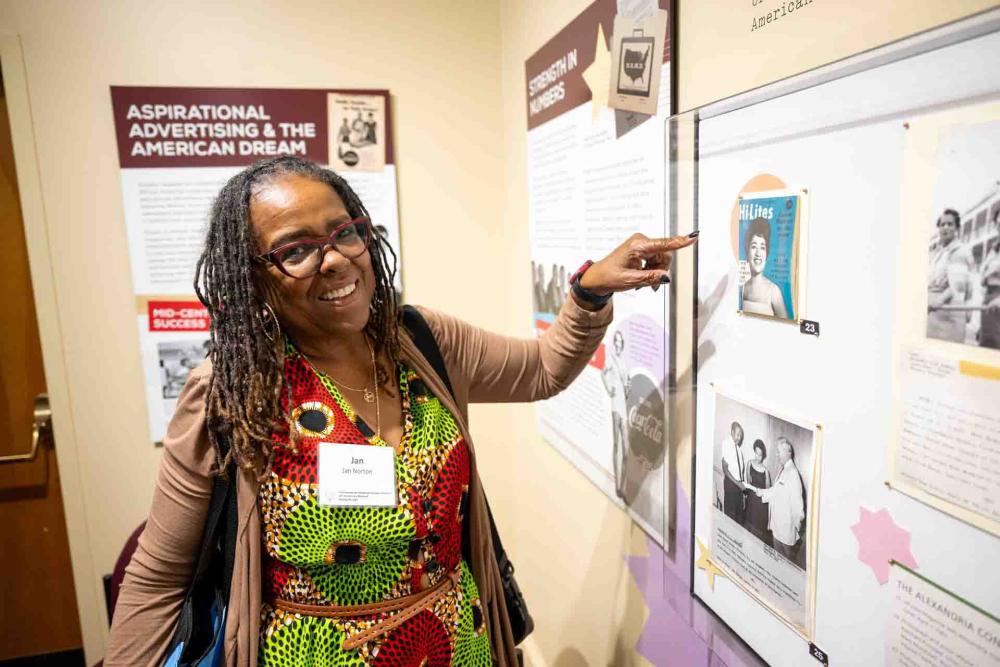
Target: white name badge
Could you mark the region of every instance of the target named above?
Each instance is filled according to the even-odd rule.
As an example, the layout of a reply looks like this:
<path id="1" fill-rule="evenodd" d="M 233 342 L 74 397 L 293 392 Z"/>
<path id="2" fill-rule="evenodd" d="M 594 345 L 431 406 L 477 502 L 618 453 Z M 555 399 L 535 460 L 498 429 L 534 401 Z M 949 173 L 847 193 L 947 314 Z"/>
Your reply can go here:
<path id="1" fill-rule="evenodd" d="M 395 450 L 389 447 L 321 442 L 319 446 L 318 467 L 319 485 L 318 504 L 329 506 L 365 506 L 392 507 L 396 505 L 395 463 Z"/>

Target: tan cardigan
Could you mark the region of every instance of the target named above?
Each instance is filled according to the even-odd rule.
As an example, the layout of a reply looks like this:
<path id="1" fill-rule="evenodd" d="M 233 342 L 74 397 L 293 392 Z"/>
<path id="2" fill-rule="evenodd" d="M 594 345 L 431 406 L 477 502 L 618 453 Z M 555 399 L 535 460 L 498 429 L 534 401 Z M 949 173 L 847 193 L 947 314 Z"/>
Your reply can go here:
<path id="1" fill-rule="evenodd" d="M 526 402 L 550 397 L 567 387 L 583 369 L 601 341 L 613 314 L 610 304 L 595 312 L 584 310 L 571 299 L 566 302 L 553 326 L 538 339 L 520 340 L 493 334 L 441 313 L 421 308 L 442 352 L 454 392 L 454 400 L 404 330 L 400 332 L 403 357 L 454 415 L 472 452 L 469 524 L 473 572 L 488 620 L 488 629 L 495 663 L 501 667 L 516 666 L 513 642 L 491 539 L 484 494 L 467 425 L 467 404 L 478 402 Z M 165 437 L 163 456 L 148 521 L 122 583 L 104 661 L 106 667 L 162 666 L 194 566 L 211 493 L 214 456 L 205 428 L 205 400 L 211 373 L 209 362 L 192 371 Z M 235 561 L 225 632 L 226 667 L 256 667 L 261 601 L 261 535 L 257 501 L 258 485 L 253 476 L 242 471 L 237 477 L 238 528 Z"/>

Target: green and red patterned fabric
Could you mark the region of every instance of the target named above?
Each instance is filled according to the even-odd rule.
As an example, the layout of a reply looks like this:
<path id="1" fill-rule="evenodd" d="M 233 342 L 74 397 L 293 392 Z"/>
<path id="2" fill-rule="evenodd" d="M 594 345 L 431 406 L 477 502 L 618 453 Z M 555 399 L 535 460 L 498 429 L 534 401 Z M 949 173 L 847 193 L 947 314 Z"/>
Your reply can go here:
<path id="1" fill-rule="evenodd" d="M 290 350 L 284 365 L 289 390 L 284 402 L 301 437 L 297 452 L 278 447 L 270 475 L 260 486 L 258 501 L 262 519 L 264 598 L 316 605 L 357 605 L 392 599 L 426 590 L 458 567 L 461 584 L 436 603 L 390 632 L 353 650 L 343 650 L 342 641 L 383 619 L 387 614 L 336 619 L 304 616 L 278 609 L 265 601 L 262 610 L 259 662 L 263 667 L 389 666 L 394 667 L 490 666 L 490 649 L 478 593 L 470 568 L 461 557 L 462 523 L 468 492 L 470 469 L 469 449 L 450 413 L 412 370 L 399 365 L 399 389 L 408 400 L 413 429 L 396 456 L 397 507 L 330 507 L 318 505 L 317 451 L 319 442 L 388 446 L 355 412 L 328 377 L 316 373 L 302 357 Z M 287 428 L 278 427 L 272 437 L 277 443 L 288 443 Z"/>

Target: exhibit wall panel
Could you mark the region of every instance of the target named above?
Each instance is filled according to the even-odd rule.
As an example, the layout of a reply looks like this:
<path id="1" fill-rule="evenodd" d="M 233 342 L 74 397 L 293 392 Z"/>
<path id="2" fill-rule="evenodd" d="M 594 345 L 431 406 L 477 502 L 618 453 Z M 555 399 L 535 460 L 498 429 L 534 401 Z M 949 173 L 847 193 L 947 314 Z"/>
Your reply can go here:
<path id="1" fill-rule="evenodd" d="M 502 221 L 501 125 L 499 10 L 497 3 L 365 3 L 296 2 L 294 6 L 264 3 L 0 2 L 0 31 L 21 37 L 44 214 L 32 218 L 32 235 L 47 236 L 50 252 L 31 254 L 32 268 L 51 273 L 53 297 L 36 295 L 47 353 L 62 361 L 46 365 L 51 387 L 65 387 L 65 400 L 53 401 L 59 433 L 72 433 L 57 444 L 69 520 L 83 525 L 69 525 L 74 560 L 87 564 L 77 571 L 76 583 L 88 665 L 100 658 L 107 628 L 100 577 L 111 570 L 127 535 L 146 517 L 161 453 L 149 441 L 115 137 L 110 85 L 388 89 L 392 96 L 403 252 L 406 257 L 406 300 L 451 312 L 484 326 L 502 328 L 493 305 L 504 303 L 508 289 L 503 281 L 479 279 L 487 251 L 496 266 L 507 266 L 502 239 L 512 238 Z M 501 490 L 512 462 L 506 453 L 507 415 L 490 411 L 474 413 L 473 422 L 487 486 L 498 490 L 497 513 L 509 517 Z"/>
<path id="2" fill-rule="evenodd" d="M 820 0 L 745 0 L 735 3 L 730 0 L 680 0 L 678 11 L 677 75 L 678 79 L 678 111 L 685 111 L 738 94 L 994 7 L 994 0 L 956 0 L 949 2 L 928 2 L 924 0 L 870 0 L 866 2 L 831 2 Z"/>
<path id="3" fill-rule="evenodd" d="M 812 559 L 814 615 L 801 635 L 778 619 L 731 579 L 716 577 L 713 587 L 704 571 L 695 571 L 693 591 L 772 665 L 812 665 L 807 639 L 812 639 L 837 664 L 883 664 L 893 591 L 879 583 L 871 567 L 859 558 L 865 548 L 853 531 L 865 511 L 885 510 L 909 536 L 908 546 L 920 574 L 993 615 L 1000 609 L 1000 575 L 982 564 L 1000 559 L 1000 543 L 995 536 L 888 487 L 890 446 L 895 436 L 893 416 L 898 394 L 894 378 L 899 346 L 899 280 L 926 285 L 927 235 L 932 221 L 907 218 L 908 200 L 924 195 L 905 189 L 907 131 L 926 114 L 946 112 L 1000 99 L 1000 75 L 980 65 L 1000 56 L 1000 34 L 992 33 L 749 106 L 704 119 L 699 125 L 698 204 L 699 243 L 698 288 L 702 301 L 718 288 L 723 297 L 715 308 L 702 313 L 700 347 L 712 349 L 711 356 L 700 356 L 697 383 L 697 444 L 695 537 L 709 546 L 715 525 L 728 522 L 716 450 L 730 432 L 719 416 L 719 393 L 740 395 L 771 416 L 814 424 L 822 436 L 822 449 L 810 475 L 800 470 L 806 489 Z M 806 306 L 801 316 L 820 323 L 820 336 L 803 335 L 796 324 L 739 315 L 736 218 L 740 195 L 765 185 L 808 192 L 809 212 L 802 222 L 805 237 L 799 257 L 809 268 L 801 287 Z M 756 418 L 740 416 L 749 434 Z M 978 360 L 995 351 L 968 352 Z M 921 243 L 901 242 L 918 233 Z M 870 546 L 886 535 L 873 535 Z M 745 531 L 747 543 L 757 539 Z M 908 555 L 897 548 L 896 559 Z"/>
<path id="4" fill-rule="evenodd" d="M 511 529 L 503 535 L 517 568 L 517 577 L 538 626 L 526 644 L 527 663 L 535 665 L 641 665 L 650 664 L 634 650 L 647 615 L 647 606 L 626 565 L 625 556 L 646 553 L 646 536 L 627 515 L 538 433 L 534 406 L 483 406 L 478 413 L 504 415 L 504 432 L 510 436 L 504 447 L 514 464 L 509 480 L 492 494 L 505 494 L 509 502 L 497 512 L 500 525 Z M 505 292 L 492 304 L 495 309 L 494 329 L 515 335 L 533 336 L 531 262 L 528 215 L 528 130 L 525 109 L 525 61 L 591 4 L 591 0 L 562 0 L 542 3 L 519 0 L 501 3 L 503 120 L 503 202 L 501 210 L 506 232 L 498 242 L 506 259 Z M 578 263 L 599 257 L 580 256 Z"/>

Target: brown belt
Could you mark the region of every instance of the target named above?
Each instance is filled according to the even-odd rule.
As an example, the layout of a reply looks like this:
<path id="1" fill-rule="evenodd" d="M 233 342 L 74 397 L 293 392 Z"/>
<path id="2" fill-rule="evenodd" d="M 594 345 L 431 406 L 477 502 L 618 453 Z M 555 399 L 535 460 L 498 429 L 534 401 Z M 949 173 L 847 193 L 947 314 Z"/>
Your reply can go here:
<path id="1" fill-rule="evenodd" d="M 460 571 L 456 568 L 435 585 L 423 591 L 394 599 L 361 605 L 315 605 L 299 603 L 276 598 L 268 601 L 271 605 L 286 612 L 307 616 L 330 618 L 348 618 L 390 612 L 399 612 L 376 623 L 367 629 L 344 640 L 343 650 L 353 650 L 382 635 L 387 634 L 424 610 L 434 605 L 452 590 L 458 588 Z"/>

